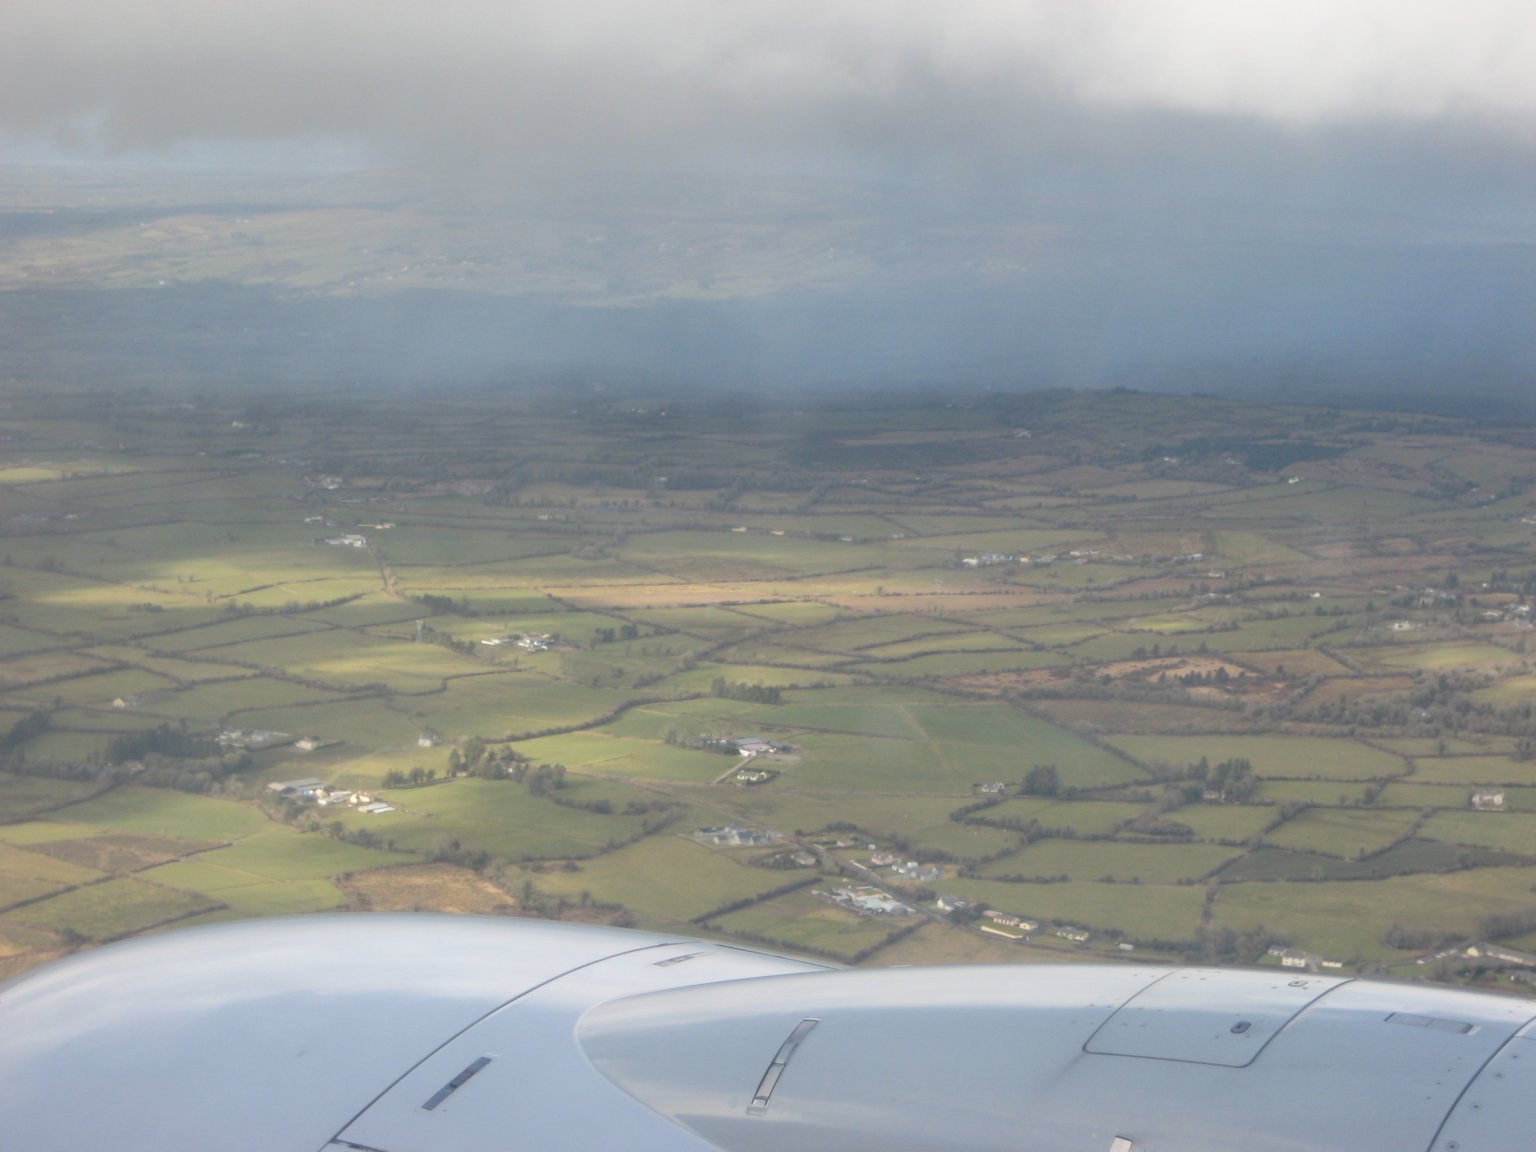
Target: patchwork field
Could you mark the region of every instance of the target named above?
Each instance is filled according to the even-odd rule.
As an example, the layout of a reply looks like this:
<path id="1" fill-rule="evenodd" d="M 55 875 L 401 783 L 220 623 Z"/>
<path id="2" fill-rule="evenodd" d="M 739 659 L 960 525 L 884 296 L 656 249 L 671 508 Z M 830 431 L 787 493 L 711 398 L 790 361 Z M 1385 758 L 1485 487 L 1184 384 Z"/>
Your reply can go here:
<path id="1" fill-rule="evenodd" d="M 1255 963 L 1279 943 L 1321 960 L 1421 977 L 1488 978 L 1475 964 L 1412 961 L 1487 938 L 1516 948 L 1536 930 L 1536 659 L 1527 653 L 1535 585 L 1531 432 L 1419 415 L 1049 391 L 939 409 L 908 399 L 877 412 L 763 400 L 752 415 L 702 399 L 555 393 L 275 397 L 253 415 L 243 396 L 142 392 L 105 415 L 83 391 L 0 385 L 0 511 L 8 534 L 0 580 L 0 972 L 162 925 L 351 908 L 545 916 L 703 933 L 865 964 L 1099 958 Z M 999 934 L 984 908 L 1038 923 Z M 1498 486 L 1496 500 L 1469 499 L 1467 483 Z"/>

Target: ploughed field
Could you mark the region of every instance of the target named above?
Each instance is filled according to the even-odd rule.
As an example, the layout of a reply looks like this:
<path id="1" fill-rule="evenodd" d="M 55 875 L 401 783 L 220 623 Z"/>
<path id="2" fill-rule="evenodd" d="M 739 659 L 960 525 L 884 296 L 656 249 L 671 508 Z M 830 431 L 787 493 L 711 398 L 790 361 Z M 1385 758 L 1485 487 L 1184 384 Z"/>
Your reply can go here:
<path id="1" fill-rule="evenodd" d="M 1114 958 L 1281 964 L 1465 980 L 1507 979 L 1536 939 L 1536 659 L 1527 653 L 1536 580 L 1536 435 L 1433 417 L 1116 393 L 826 405 L 633 393 L 240 396 L 141 392 L 115 396 L 7 384 L 0 413 L 0 972 L 16 972 L 68 950 L 173 925 L 261 915 L 386 908 L 551 916 L 701 933 L 861 963 Z"/>

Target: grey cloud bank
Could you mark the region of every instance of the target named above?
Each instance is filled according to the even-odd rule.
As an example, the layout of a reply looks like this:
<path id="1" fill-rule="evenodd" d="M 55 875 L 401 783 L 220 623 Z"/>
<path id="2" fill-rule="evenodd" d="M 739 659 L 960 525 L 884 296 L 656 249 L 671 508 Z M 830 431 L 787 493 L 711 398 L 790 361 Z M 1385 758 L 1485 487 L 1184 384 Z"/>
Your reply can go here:
<path id="1" fill-rule="evenodd" d="M 1536 365 L 1536 12 L 1526 0 L 1021 0 L 940 5 L 899 0 L 589 3 L 371 0 L 11 0 L 0 8 L 0 142 L 62 156 L 117 158 L 314 156 L 318 142 L 433 175 L 442 191 L 491 214 L 583 216 L 598 234 L 668 222 L 670 242 L 692 250 L 721 197 L 741 202 L 734 220 L 772 235 L 813 215 L 858 223 L 868 267 L 856 279 L 786 286 L 751 300 L 691 304 L 624 297 L 625 316 L 561 312 L 560 301 L 524 296 L 518 306 L 561 321 L 508 323 L 526 354 L 542 334 L 569 332 L 540 356 L 671 359 L 713 374 L 1024 376 L 1111 383 L 1129 372 L 1160 380 L 1263 364 L 1262 375 L 1434 380 L 1459 364 L 1510 388 Z M 454 349 L 477 348 L 476 366 L 516 359 L 475 305 L 459 317 Z"/>
<path id="2" fill-rule="evenodd" d="M 11 0 L 0 13 L 0 123 L 13 134 L 54 134 L 107 148 L 170 143 L 183 138 L 362 136 L 384 147 L 541 147 L 564 153 L 624 146 L 772 145 L 903 139 L 916 109 L 952 109 L 955 131 L 1005 137 L 1009 123 L 1039 107 L 1238 116 L 1300 127 L 1373 120 L 1459 119 L 1530 141 L 1536 107 L 1536 19 L 1520 0 L 1287 0 L 1019 0 L 942 5 L 896 0 L 714 2 L 710 0 L 589 0 L 585 3 L 385 0 Z"/>

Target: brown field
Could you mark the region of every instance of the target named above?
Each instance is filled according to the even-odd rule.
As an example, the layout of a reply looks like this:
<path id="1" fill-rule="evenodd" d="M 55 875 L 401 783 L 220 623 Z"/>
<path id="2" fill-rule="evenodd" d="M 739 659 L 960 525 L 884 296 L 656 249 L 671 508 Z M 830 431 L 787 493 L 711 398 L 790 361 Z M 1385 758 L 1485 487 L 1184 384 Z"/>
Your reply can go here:
<path id="1" fill-rule="evenodd" d="M 469 869 L 446 863 L 394 865 L 350 874 L 339 880 L 338 885 L 348 897 L 349 906 L 357 910 L 402 912 L 427 910 L 444 913 L 486 915 L 511 915 L 517 912 L 517 903 L 502 889 Z"/>
<path id="2" fill-rule="evenodd" d="M 140 871 L 186 856 L 222 846 L 218 841 L 199 841 L 134 833 L 111 833 L 77 839 L 52 841 L 33 845 L 31 850 L 101 871 L 119 874 Z"/>

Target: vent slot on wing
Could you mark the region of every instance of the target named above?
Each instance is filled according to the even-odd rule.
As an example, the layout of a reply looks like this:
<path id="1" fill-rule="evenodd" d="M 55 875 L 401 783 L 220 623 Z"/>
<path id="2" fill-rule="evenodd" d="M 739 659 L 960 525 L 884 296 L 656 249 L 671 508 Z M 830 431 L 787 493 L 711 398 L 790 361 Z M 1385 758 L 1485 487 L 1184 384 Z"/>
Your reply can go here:
<path id="1" fill-rule="evenodd" d="M 432 1111 L 437 1108 L 454 1093 L 491 1062 L 492 1058 L 488 1056 L 481 1056 L 472 1062 L 451 1079 L 421 1105 L 421 1110 Z"/>
<path id="2" fill-rule="evenodd" d="M 673 956 L 654 962 L 654 966 L 660 968 L 669 967 L 689 961 L 701 956 L 706 955 L 706 953 L 701 951 L 697 951 L 684 954 Z"/>
<path id="3" fill-rule="evenodd" d="M 1394 1012 L 1386 1016 L 1386 1022 L 1407 1026 L 1425 1028 L 1430 1030 L 1460 1034 L 1468 1034 L 1474 1030 L 1474 1025 L 1467 1022 L 1444 1018 L 1431 1017 L 1412 1013 Z"/>
<path id="4" fill-rule="evenodd" d="M 801 1021 L 792 1031 L 780 1047 L 761 1079 L 748 1109 L 748 1113 L 759 1114 L 765 1111 L 771 1100 L 774 1091 L 784 1071 L 799 1045 L 818 1023 L 818 1019 L 810 1018 Z"/>

